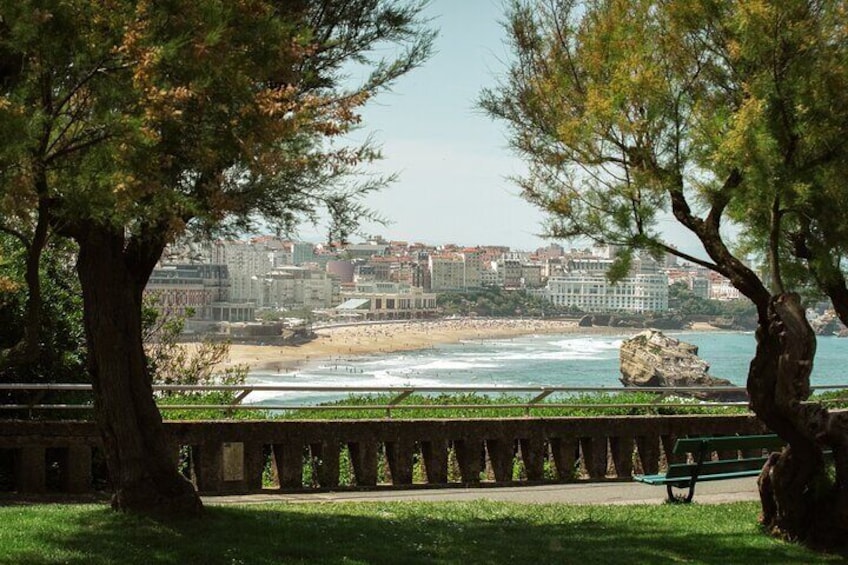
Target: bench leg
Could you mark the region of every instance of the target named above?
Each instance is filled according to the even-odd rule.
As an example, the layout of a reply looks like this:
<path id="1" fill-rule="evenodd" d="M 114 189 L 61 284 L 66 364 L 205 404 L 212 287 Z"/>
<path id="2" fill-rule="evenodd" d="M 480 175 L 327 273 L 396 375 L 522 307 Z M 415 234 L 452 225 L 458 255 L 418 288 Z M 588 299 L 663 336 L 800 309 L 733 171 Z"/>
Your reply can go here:
<path id="1" fill-rule="evenodd" d="M 690 503 L 694 495 L 695 481 L 691 481 L 688 486 L 688 493 L 685 498 L 682 497 L 675 494 L 673 490 L 675 487 L 670 483 L 666 484 L 667 489 L 668 501 L 670 503 Z M 679 488 L 687 488 L 685 487 L 676 487 Z"/>

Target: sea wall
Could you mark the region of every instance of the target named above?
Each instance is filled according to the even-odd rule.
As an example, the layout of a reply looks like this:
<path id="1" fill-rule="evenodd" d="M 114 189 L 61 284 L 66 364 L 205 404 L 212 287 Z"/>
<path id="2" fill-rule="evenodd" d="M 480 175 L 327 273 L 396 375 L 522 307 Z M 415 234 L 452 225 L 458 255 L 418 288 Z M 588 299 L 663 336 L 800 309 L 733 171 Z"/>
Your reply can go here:
<path id="1" fill-rule="evenodd" d="M 628 480 L 634 472 L 655 473 L 664 468 L 675 439 L 685 436 L 765 433 L 763 425 L 752 415 L 702 415 L 694 416 L 635 416 L 437 420 L 255 421 L 166 422 L 166 427 L 182 470 L 203 494 L 220 494 L 360 488 L 498 484 L 512 485 L 578 481 Z M 23 493 L 65 492 L 82 493 L 105 487 L 101 444 L 95 424 L 84 422 L 5 421 L 0 428 L 0 475 L 5 476 L 4 490 Z M 722 458 L 752 454 L 720 454 Z"/>

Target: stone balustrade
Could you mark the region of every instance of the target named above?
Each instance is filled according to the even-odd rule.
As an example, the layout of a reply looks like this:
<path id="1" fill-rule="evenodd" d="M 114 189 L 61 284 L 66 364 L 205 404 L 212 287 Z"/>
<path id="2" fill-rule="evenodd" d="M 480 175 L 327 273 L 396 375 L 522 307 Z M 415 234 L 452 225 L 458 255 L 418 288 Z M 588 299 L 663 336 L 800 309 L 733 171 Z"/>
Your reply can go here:
<path id="1" fill-rule="evenodd" d="M 224 421 L 166 422 L 166 428 L 182 461 L 182 468 L 203 494 L 252 493 L 274 489 L 288 491 L 386 486 L 406 488 L 421 484 L 433 485 L 494 483 L 511 484 L 575 481 L 626 480 L 635 472 L 655 473 L 662 469 L 677 437 L 765 433 L 763 425 L 752 415 L 700 415 L 696 416 L 635 416 L 437 420 L 279 421 Z M 0 449 L 13 483 L 6 489 L 24 493 L 52 491 L 79 493 L 90 491 L 98 468 L 100 441 L 95 424 L 86 422 L 3 421 L 0 425 Z"/>

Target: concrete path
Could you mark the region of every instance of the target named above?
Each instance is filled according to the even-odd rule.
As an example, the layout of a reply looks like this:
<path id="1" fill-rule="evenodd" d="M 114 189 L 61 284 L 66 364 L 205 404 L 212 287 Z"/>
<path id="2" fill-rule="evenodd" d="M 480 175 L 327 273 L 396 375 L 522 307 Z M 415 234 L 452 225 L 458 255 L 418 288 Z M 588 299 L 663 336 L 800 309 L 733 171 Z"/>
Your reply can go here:
<path id="1" fill-rule="evenodd" d="M 204 504 L 214 505 L 221 504 L 293 503 L 331 503 L 377 501 L 425 501 L 430 502 L 487 500 L 534 504 L 550 503 L 563 504 L 661 504 L 666 500 L 666 487 L 652 486 L 634 482 L 601 482 L 534 486 L 506 487 L 445 488 L 437 489 L 424 488 L 401 490 L 348 491 L 282 494 L 272 493 L 232 496 L 211 496 L 203 497 Z M 755 477 L 739 479 L 698 483 L 693 502 L 704 504 L 715 504 L 746 500 L 759 500 Z"/>

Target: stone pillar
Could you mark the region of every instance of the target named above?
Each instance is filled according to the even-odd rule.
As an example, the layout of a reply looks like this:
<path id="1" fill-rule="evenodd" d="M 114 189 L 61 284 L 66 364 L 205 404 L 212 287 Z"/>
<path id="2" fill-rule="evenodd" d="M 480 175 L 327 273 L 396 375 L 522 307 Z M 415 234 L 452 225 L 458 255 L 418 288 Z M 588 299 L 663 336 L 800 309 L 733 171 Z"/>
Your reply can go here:
<path id="1" fill-rule="evenodd" d="M 605 478 L 607 469 L 607 438 L 603 436 L 593 436 L 589 437 L 580 438 L 580 442 L 583 461 L 587 472 L 591 478 L 596 480 Z"/>
<path id="2" fill-rule="evenodd" d="M 281 489 L 301 488 L 303 485 L 303 447 L 301 442 L 293 443 L 273 444 L 274 462 L 276 466 L 279 483 Z"/>
<path id="3" fill-rule="evenodd" d="M 454 441 L 454 446 L 462 480 L 464 483 L 475 484 L 480 482 L 480 475 L 482 468 L 483 445 L 481 440 L 468 439 Z"/>
<path id="4" fill-rule="evenodd" d="M 617 478 L 628 478 L 632 477 L 634 445 L 634 439 L 631 437 L 623 437 L 618 436 L 609 438 L 610 448 L 614 468 Z"/>
<path id="5" fill-rule="evenodd" d="M 514 453 L 514 445 L 513 441 L 502 439 L 490 439 L 486 441 L 486 446 L 491 463 L 495 481 L 500 483 L 507 482 L 511 482 L 513 477 Z"/>
<path id="6" fill-rule="evenodd" d="M 576 438 L 570 437 L 565 438 L 551 438 L 550 441 L 552 455 L 557 474 L 557 478 L 562 481 L 569 481 L 575 479 L 575 466 L 577 462 L 578 448 L 578 442 Z"/>
<path id="7" fill-rule="evenodd" d="M 448 484 L 448 444 L 447 440 L 441 439 L 440 440 L 426 441 L 421 442 L 422 455 L 428 484 L 433 485 Z"/>
<path id="8" fill-rule="evenodd" d="M 395 442 L 386 442 L 385 446 L 391 477 L 391 483 L 395 486 L 407 486 L 412 484 L 413 480 L 413 457 L 415 445 L 414 442 L 403 440 Z"/>
<path id="9" fill-rule="evenodd" d="M 321 488 L 334 488 L 339 486 L 340 445 L 337 441 L 328 440 L 318 443 L 310 444 L 310 449 L 311 459 L 314 464 L 313 468 L 317 474 L 317 481 Z"/>
<path id="10" fill-rule="evenodd" d="M 519 439 L 519 444 L 520 452 L 527 476 L 528 481 L 539 481 L 544 479 L 544 463 L 547 457 L 546 446 L 543 440 L 539 438 Z"/>
<path id="11" fill-rule="evenodd" d="M 65 458 L 63 477 L 63 491 L 71 493 L 85 493 L 91 491 L 92 487 L 92 451 L 91 446 L 85 445 L 73 445 L 68 447 Z"/>
<path id="12" fill-rule="evenodd" d="M 246 492 L 260 492 L 263 488 L 263 478 L 266 460 L 265 453 L 264 444 L 260 442 L 245 442 L 244 447 L 244 475 L 242 489 Z"/>
<path id="13" fill-rule="evenodd" d="M 643 474 L 657 474 L 659 471 L 660 449 L 660 440 L 658 436 L 654 435 L 644 436 L 636 436 L 637 448 L 642 468 Z"/>
<path id="14" fill-rule="evenodd" d="M 375 486 L 377 482 L 377 442 L 352 442 L 348 444 L 352 464 L 354 469 L 355 483 L 358 486 Z"/>
<path id="15" fill-rule="evenodd" d="M 222 470 L 222 462 L 221 445 L 218 443 L 202 443 L 196 447 L 195 469 L 197 480 L 197 490 L 202 493 L 217 493 L 221 492 Z"/>
<path id="16" fill-rule="evenodd" d="M 43 446 L 31 445 L 27 445 L 20 448 L 18 451 L 15 463 L 16 479 L 18 490 L 23 493 L 42 493 L 46 491 L 46 451 Z"/>
<path id="17" fill-rule="evenodd" d="M 677 439 L 677 435 L 661 435 L 660 439 L 667 464 L 685 462 L 686 455 L 684 454 L 675 455 L 672 451 Z"/>

